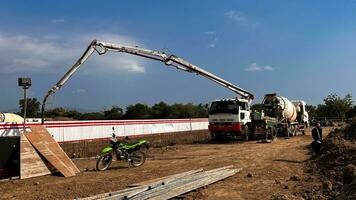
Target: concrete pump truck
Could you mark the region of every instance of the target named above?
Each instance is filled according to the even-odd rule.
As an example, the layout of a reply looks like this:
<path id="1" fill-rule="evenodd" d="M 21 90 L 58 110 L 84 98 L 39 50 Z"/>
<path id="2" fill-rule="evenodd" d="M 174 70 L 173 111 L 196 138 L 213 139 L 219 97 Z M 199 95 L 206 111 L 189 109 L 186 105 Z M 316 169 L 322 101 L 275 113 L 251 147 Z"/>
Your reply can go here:
<path id="1" fill-rule="evenodd" d="M 43 100 L 42 105 L 42 124 L 44 120 L 44 115 L 45 107 L 47 99 L 57 91 L 68 81 L 71 76 L 75 74 L 83 63 L 96 51 L 100 56 L 108 52 L 108 51 L 125 53 L 150 59 L 156 60 L 162 62 L 168 66 L 172 66 L 180 70 L 200 75 L 230 90 L 243 97 L 241 99 L 237 98 L 233 100 L 239 105 L 245 105 L 245 110 L 239 109 L 238 113 L 239 112 L 243 113 L 247 117 L 243 119 L 237 118 L 233 121 L 239 120 L 246 121 L 250 116 L 249 112 L 250 102 L 254 98 L 253 94 L 211 73 L 174 55 L 170 55 L 160 51 L 145 49 L 137 47 L 133 47 L 129 46 L 93 40 L 81 57 L 77 61 L 64 75 L 46 94 Z"/>
<path id="2" fill-rule="evenodd" d="M 179 57 L 167 54 L 165 52 L 111 43 L 93 40 L 81 57 L 77 61 L 64 75 L 46 94 L 42 103 L 42 124 L 44 121 L 44 112 L 47 99 L 62 87 L 69 79 L 73 75 L 77 72 L 82 64 L 96 51 L 101 56 L 109 51 L 125 53 L 150 59 L 162 62 L 168 66 L 174 67 L 180 70 L 200 75 L 236 93 L 239 97 L 228 99 L 223 99 L 212 101 L 209 111 L 209 130 L 211 133 L 212 138 L 219 138 L 225 136 L 235 136 L 233 137 L 243 135 L 247 141 L 250 136 L 261 132 L 257 127 L 263 126 L 266 135 L 272 134 L 271 130 L 278 126 L 273 122 L 278 120 L 272 120 L 263 116 L 262 118 L 254 120 L 250 111 L 251 102 L 254 98 L 253 94 L 195 65 L 190 63 Z"/>

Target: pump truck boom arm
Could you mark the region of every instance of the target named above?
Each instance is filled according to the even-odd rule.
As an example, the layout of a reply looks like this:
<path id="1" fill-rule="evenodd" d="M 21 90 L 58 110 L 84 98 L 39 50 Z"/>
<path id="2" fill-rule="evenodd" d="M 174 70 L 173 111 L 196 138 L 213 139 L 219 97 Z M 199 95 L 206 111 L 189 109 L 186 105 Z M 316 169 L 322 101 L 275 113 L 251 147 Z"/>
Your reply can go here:
<path id="1" fill-rule="evenodd" d="M 172 66 L 180 70 L 187 71 L 185 72 L 195 73 L 213 81 L 231 90 L 244 98 L 248 99 L 252 99 L 254 98 L 253 94 L 223 79 L 209 72 L 174 55 L 169 55 L 164 52 L 159 51 L 127 46 L 123 45 L 93 40 L 84 53 L 77 61 L 65 74 L 47 93 L 43 100 L 42 105 L 41 118 L 42 116 L 42 124 L 43 122 L 45 106 L 48 97 L 50 96 L 60 89 L 68 80 L 92 54 L 96 51 L 100 55 L 102 55 L 109 51 L 126 53 L 155 60 L 160 61 L 164 63 L 169 66 Z"/>

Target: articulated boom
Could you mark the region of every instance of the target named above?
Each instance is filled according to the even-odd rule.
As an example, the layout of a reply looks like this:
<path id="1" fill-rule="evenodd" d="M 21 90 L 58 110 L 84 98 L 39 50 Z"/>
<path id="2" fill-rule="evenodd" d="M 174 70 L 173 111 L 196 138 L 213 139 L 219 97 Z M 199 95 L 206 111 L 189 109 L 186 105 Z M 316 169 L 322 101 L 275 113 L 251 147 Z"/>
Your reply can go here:
<path id="1" fill-rule="evenodd" d="M 49 96 L 53 94 L 61 88 L 68 80 L 80 67 L 95 51 L 100 55 L 102 55 L 109 51 L 126 53 L 155 60 L 160 61 L 168 65 L 173 66 L 177 69 L 192 73 L 195 73 L 213 81 L 231 90 L 246 99 L 252 100 L 254 98 L 253 94 L 213 74 L 174 55 L 167 55 L 166 53 L 159 51 L 127 46 L 115 44 L 93 40 L 84 53 L 62 78 L 48 91 L 43 101 L 42 106 L 42 124 L 43 122 L 45 106 L 47 100 Z"/>

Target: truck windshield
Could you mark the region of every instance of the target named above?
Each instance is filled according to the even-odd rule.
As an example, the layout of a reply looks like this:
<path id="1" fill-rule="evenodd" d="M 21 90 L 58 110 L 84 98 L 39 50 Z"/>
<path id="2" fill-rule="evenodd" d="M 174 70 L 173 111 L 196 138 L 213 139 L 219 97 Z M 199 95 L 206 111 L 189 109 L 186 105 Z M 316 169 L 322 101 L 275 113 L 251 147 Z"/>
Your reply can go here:
<path id="1" fill-rule="evenodd" d="M 217 101 L 212 103 L 209 112 L 209 114 L 224 113 L 238 114 L 239 112 L 239 102 L 231 101 Z"/>

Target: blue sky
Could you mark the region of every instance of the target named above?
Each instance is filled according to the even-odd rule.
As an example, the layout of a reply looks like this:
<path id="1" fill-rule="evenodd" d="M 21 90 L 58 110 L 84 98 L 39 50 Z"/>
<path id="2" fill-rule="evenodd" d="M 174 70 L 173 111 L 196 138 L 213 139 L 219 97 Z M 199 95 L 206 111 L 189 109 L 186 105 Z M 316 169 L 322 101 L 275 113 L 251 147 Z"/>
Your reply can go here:
<path id="1" fill-rule="evenodd" d="M 181 1 L 76 1 L 0 1 L 0 111 L 17 108 L 22 92 L 17 85 L 17 76 L 28 76 L 32 78 L 33 86 L 30 90 L 30 96 L 42 99 L 47 90 L 55 83 L 78 58 L 93 38 L 107 41 L 166 51 L 179 56 L 255 94 L 256 98 L 255 103 L 260 102 L 264 94 L 274 92 L 291 99 L 304 99 L 310 104 L 319 104 L 329 93 L 334 92 L 342 96 L 348 93 L 356 95 L 356 66 L 356 1 Z M 205 103 L 218 98 L 235 96 L 232 92 L 209 81 L 195 75 L 175 70 L 155 61 L 117 53 L 101 56 L 95 54 L 80 70 L 49 102 L 49 107 L 62 106 L 101 110 L 112 105 L 124 106 L 140 102 L 152 104 L 162 100 L 171 103 Z"/>

